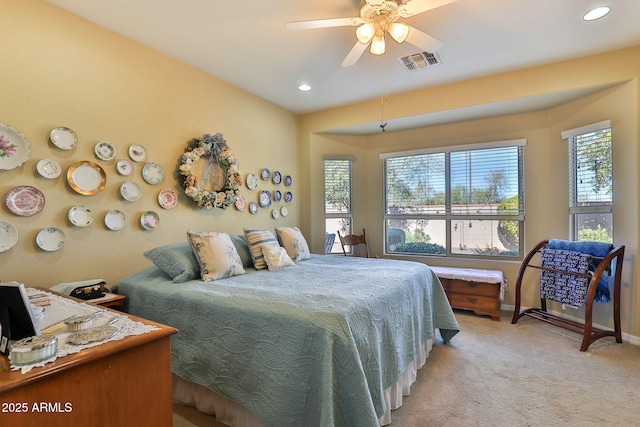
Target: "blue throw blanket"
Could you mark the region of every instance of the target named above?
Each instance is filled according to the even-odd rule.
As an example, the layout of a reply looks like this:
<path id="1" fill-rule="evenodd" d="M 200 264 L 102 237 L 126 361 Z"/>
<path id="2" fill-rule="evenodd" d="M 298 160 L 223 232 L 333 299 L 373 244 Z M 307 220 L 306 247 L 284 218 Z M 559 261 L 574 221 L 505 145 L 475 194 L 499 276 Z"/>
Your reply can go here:
<path id="1" fill-rule="evenodd" d="M 586 254 L 595 257 L 604 258 L 613 248 L 612 244 L 601 242 L 593 242 L 589 241 L 583 242 L 573 241 L 558 239 L 550 239 L 548 246 L 549 249 L 565 250 Z M 608 302 L 610 299 L 609 282 L 609 278 L 611 274 L 611 269 L 609 266 L 603 274 L 598 284 L 594 300 L 596 302 Z M 589 271 L 594 272 L 600 263 L 599 259 L 590 258 L 589 265 Z"/>

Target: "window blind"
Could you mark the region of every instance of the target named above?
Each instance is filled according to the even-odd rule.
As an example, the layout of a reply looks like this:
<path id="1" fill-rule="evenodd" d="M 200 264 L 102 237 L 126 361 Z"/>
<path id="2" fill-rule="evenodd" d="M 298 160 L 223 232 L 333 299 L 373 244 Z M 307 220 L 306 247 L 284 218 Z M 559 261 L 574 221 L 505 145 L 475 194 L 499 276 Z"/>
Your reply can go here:
<path id="1" fill-rule="evenodd" d="M 325 214 L 340 214 L 351 213 L 352 205 L 351 206 L 352 191 L 351 187 L 352 177 L 352 161 L 347 159 L 334 159 L 332 160 L 324 160 L 324 182 Z"/>
<path id="2" fill-rule="evenodd" d="M 612 144 L 611 128 L 606 128 L 577 135 L 570 138 L 570 155 L 572 175 L 572 180 L 570 188 L 570 197 L 571 207 L 594 206 L 609 206 L 613 204 Z"/>

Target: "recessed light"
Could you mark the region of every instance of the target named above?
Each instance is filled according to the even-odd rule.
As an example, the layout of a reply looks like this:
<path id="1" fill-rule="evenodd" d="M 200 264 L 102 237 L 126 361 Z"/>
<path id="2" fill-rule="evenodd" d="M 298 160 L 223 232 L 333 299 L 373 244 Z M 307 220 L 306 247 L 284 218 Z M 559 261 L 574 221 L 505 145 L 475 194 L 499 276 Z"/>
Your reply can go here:
<path id="1" fill-rule="evenodd" d="M 311 86 L 307 84 L 302 84 L 298 86 L 298 90 L 305 92 L 311 90 Z"/>
<path id="2" fill-rule="evenodd" d="M 602 6 L 604 7 L 599 7 L 592 10 L 586 13 L 583 17 L 584 21 L 591 21 L 599 19 L 603 17 L 609 13 L 611 9 L 606 6 Z"/>

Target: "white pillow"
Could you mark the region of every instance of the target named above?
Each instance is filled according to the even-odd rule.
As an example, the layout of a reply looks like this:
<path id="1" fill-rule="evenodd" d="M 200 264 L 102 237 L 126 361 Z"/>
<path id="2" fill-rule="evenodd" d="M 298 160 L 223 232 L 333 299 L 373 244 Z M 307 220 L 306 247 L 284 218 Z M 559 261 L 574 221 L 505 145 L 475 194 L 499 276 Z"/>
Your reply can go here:
<path id="1" fill-rule="evenodd" d="M 245 274 L 241 259 L 230 237 L 227 233 L 217 232 L 196 232 L 189 230 L 187 232 L 187 238 L 200 267 L 201 277 L 203 281 L 211 281 L 242 274 Z"/>
<path id="2" fill-rule="evenodd" d="M 262 248 L 263 254 L 269 271 L 277 270 L 282 268 L 289 267 L 297 267 L 293 261 L 287 254 L 285 248 L 279 246 L 273 245 L 263 245 Z"/>
<path id="3" fill-rule="evenodd" d="M 286 250 L 289 257 L 296 261 L 306 260 L 311 259 L 309 247 L 305 239 L 300 230 L 296 227 L 276 227 L 275 230 L 281 244 Z"/>
<path id="4" fill-rule="evenodd" d="M 253 262 L 256 269 L 265 269 L 267 266 L 262 249 L 262 245 L 270 245 L 279 246 L 276 237 L 271 231 L 254 229 L 248 228 L 244 228 L 244 232 L 246 237 Z"/>

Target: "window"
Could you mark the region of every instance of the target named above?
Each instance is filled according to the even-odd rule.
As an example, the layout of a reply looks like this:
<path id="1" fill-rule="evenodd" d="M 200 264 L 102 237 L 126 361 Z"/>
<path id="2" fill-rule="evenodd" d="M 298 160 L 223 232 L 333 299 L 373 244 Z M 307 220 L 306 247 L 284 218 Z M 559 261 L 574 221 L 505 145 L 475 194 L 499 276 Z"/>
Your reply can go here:
<path id="1" fill-rule="evenodd" d="M 333 158 L 324 160 L 324 188 L 325 232 L 328 234 L 336 234 L 338 229 L 342 235 L 351 234 L 352 226 L 352 167 L 353 159 L 347 158 Z M 343 253 L 338 239 L 336 238 L 329 252 L 332 253 Z"/>
<path id="2" fill-rule="evenodd" d="M 448 256 L 487 256 L 518 257 L 522 251 L 521 247 L 524 218 L 523 151 L 526 140 L 518 140 L 404 153 L 382 154 L 385 195 L 384 217 L 385 221 L 385 253 Z"/>
<path id="3" fill-rule="evenodd" d="M 613 175 L 612 152 L 612 134 L 610 120 L 595 124 L 562 132 L 563 139 L 568 139 L 569 144 L 570 198 L 570 207 L 571 239 L 579 241 L 597 241 L 613 243 Z"/>

